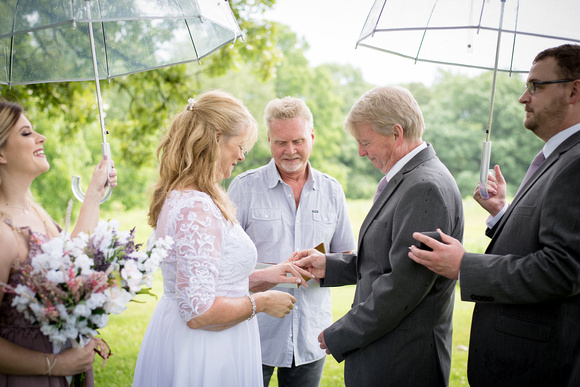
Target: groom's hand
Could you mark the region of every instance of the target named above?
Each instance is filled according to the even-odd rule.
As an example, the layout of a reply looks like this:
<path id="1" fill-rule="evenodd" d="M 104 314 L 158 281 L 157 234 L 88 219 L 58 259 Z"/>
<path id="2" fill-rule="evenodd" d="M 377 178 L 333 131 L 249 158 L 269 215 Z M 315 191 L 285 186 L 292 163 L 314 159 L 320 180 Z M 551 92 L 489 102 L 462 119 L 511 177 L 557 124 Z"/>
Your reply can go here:
<path id="1" fill-rule="evenodd" d="M 290 256 L 289 260 L 293 262 L 297 266 L 298 266 L 308 271 L 316 277 L 316 279 L 323 278 L 325 277 L 326 260 L 326 256 L 318 251 L 314 249 L 310 249 L 294 253 Z"/>

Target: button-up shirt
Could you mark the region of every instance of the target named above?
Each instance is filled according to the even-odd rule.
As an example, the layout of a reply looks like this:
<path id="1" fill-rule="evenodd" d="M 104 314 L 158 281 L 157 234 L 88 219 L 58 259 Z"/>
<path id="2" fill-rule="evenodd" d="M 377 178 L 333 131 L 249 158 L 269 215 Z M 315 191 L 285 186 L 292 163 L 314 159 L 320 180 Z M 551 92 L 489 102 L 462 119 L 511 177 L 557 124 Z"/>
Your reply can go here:
<path id="1" fill-rule="evenodd" d="M 355 250 L 356 246 L 348 214 L 344 192 L 339 182 L 335 179 L 314 169 L 308 164 L 308 178 L 301 192 L 299 204 L 297 209 L 292 188 L 283 181 L 273 159 L 269 164 L 254 170 L 247 171 L 234 178 L 228 190 L 228 195 L 237 204 L 237 219 L 256 245 L 258 252 L 258 262 L 269 263 L 279 263 L 285 261 L 292 252 L 313 248 L 323 242 L 327 252 L 343 252 Z M 329 288 L 322 288 L 314 281 L 308 281 L 308 287 L 288 288 L 275 288 L 290 293 L 298 300 L 291 314 L 282 319 L 276 318 L 263 313 L 258 315 L 262 350 L 262 364 L 278 367 L 291 367 L 293 355 L 297 366 L 313 362 L 327 356 L 319 346 L 317 336 L 332 323 L 330 292 Z"/>

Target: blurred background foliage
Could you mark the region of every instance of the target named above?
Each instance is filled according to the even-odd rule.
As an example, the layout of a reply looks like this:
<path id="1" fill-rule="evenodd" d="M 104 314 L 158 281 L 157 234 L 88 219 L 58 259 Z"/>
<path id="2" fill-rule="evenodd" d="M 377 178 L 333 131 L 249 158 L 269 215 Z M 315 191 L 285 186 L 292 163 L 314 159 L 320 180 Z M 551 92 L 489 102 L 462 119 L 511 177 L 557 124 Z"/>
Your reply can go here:
<path id="1" fill-rule="evenodd" d="M 359 158 L 356 142 L 343 131 L 343 121 L 350 108 L 363 93 L 375 86 L 365 82 L 359 70 L 348 65 L 330 64 L 312 67 L 304 55 L 309 45 L 286 26 L 262 19 L 262 13 L 274 4 L 275 0 L 240 0 L 230 2 L 246 38 L 197 63 L 180 65 L 101 82 L 112 155 L 119 173 L 119 184 L 110 200 L 103 205 L 105 210 L 120 214 L 124 211 L 148 207 L 147 190 L 156 177 L 156 149 L 158 140 L 174 115 L 184 109 L 189 98 L 211 89 L 225 89 L 244 101 L 260 125 L 259 141 L 243 162 L 236 167 L 233 176 L 269 162 L 270 154 L 262 114 L 265 106 L 271 99 L 289 95 L 303 98 L 312 110 L 315 126 L 315 146 L 310 160 L 314 167 L 335 177 L 341 182 L 349 199 L 366 199 L 373 196 L 381 173 L 365 158 Z M 39 132 L 48 137 L 45 150 L 52 170 L 40 177 L 33 186 L 33 193 L 59 223 L 64 221 L 67 202 L 71 198 L 70 177 L 77 173 L 86 185 L 100 156 L 101 137 L 93 82 L 70 82 L 8 87 L 0 84 L 0 98 L 18 102 L 25 107 L 27 116 Z M 441 71 L 430 86 L 419 83 L 401 84 L 413 92 L 423 111 L 426 123 L 425 140 L 433 144 L 437 154 L 454 176 L 464 197 L 471 195 L 478 180 L 482 144 L 488 119 L 492 73 L 471 77 L 450 71 Z M 500 74 L 498 78 L 492 135 L 492 164 L 500 164 L 508 182 L 508 193 L 513 194 L 525 173 L 528 163 L 543 144 L 522 127 L 523 108 L 517 101 L 524 89 L 522 77 Z M 74 207 L 75 214 L 81 206 L 77 202 Z"/>

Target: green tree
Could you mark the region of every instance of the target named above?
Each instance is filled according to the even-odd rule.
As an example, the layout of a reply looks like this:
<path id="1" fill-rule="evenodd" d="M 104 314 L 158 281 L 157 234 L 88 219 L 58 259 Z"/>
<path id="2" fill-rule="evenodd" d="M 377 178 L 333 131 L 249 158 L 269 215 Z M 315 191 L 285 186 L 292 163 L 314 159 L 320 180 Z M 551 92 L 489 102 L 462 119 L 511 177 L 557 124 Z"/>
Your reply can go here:
<path id="1" fill-rule="evenodd" d="M 491 71 L 475 77 L 463 75 L 455 75 L 449 72 L 442 71 L 432 87 L 434 97 L 430 98 L 428 103 L 422 106 L 426 124 L 425 140 L 433 144 L 439 157 L 455 176 L 463 196 L 471 196 L 478 181 L 482 147 L 488 123 L 492 76 Z M 491 133 L 492 149 L 491 165 L 499 164 L 508 182 L 509 193 L 514 193 L 525 172 L 527 165 L 539 148 L 537 141 L 527 133 L 522 124 L 523 108 L 518 99 L 522 91 L 522 80 L 516 76 L 511 78 L 499 73 L 498 78 Z"/>
<path id="2" fill-rule="evenodd" d="M 159 136 L 171 117 L 185 106 L 186 98 L 199 92 L 205 79 L 225 73 L 229 69 L 242 67 L 245 62 L 252 62 L 252 71 L 261 80 L 270 79 L 274 74 L 274 67 L 281 59 L 282 53 L 276 44 L 278 31 L 277 26 L 258 17 L 274 4 L 274 0 L 240 0 L 231 6 L 245 36 L 246 42 L 237 42 L 233 47 L 227 46 L 203 60 L 203 65 L 192 64 L 175 66 L 114 79 L 110 83 L 100 82 L 105 103 L 106 121 L 113 158 L 119 171 L 120 184 L 111 200 L 103 205 L 121 209 L 144 205 L 146 189 L 155 175 L 155 150 Z M 100 130 L 98 126 L 98 113 L 93 82 L 66 82 L 25 86 L 0 87 L 0 94 L 2 98 L 21 103 L 27 110 L 27 114 L 35 125 L 42 124 L 42 133 L 48 137 L 47 152 L 53 171 L 40 179 L 33 189 L 36 196 L 59 223 L 63 220 L 60 216 L 70 196 L 70 176 L 74 173 L 81 175 L 86 185 L 100 154 Z M 30 39 L 19 42 L 18 50 L 28 54 L 27 59 L 20 64 L 40 71 L 43 67 L 52 65 L 57 58 L 51 59 L 54 55 L 47 52 L 48 42 L 59 37 L 46 35 L 40 37 L 47 40 L 47 44 L 37 44 Z M 74 73 L 74 60 L 65 60 L 64 71 Z M 130 51 L 144 49 L 141 44 L 133 48 L 125 47 L 119 51 Z M 144 32 L 128 26 L 129 34 L 138 35 Z M 11 14 L 12 10 L 4 9 L 10 5 L 5 3 L 0 9 L 5 14 Z M 127 43 L 133 44 L 136 39 L 127 39 Z M 65 54 L 56 54 L 66 57 L 71 54 L 68 50 Z M 58 144 L 53 149 L 50 144 Z"/>

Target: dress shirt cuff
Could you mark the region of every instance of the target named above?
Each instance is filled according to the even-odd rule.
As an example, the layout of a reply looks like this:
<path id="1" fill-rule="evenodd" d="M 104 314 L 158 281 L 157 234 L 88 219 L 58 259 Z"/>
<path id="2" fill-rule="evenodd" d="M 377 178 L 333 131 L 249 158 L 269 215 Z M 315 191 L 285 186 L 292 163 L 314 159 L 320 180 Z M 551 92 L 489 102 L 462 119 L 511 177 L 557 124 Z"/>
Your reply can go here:
<path id="1" fill-rule="evenodd" d="M 498 222 L 505 213 L 509 207 L 509 203 L 506 202 L 506 203 L 500 212 L 494 216 L 489 215 L 486 221 L 486 224 L 489 229 L 492 229 Z"/>

